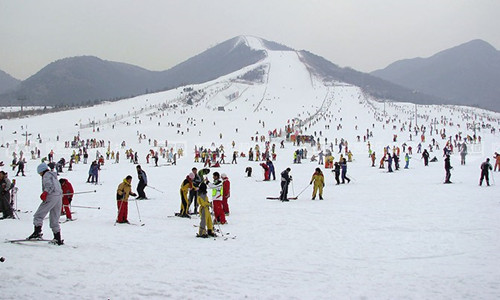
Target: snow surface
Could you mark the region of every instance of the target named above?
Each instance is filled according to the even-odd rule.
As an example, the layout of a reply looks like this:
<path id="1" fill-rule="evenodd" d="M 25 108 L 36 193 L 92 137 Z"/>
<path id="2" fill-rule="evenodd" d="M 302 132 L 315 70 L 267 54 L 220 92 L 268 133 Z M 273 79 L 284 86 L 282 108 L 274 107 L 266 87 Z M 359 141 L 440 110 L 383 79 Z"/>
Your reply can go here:
<path id="1" fill-rule="evenodd" d="M 410 131 L 400 132 L 401 126 L 415 120 L 413 104 L 387 103 L 377 102 L 367 97 L 356 87 L 337 82 L 324 82 L 310 73 L 294 51 L 268 51 L 268 59 L 214 81 L 191 87 L 204 91 L 193 106 L 181 104 L 186 95 L 182 88 L 82 109 L 14 120 L 2 120 L 0 160 L 9 165 L 13 152 L 23 150 L 28 159 L 27 177 L 17 177 L 19 190 L 17 207 L 22 211 L 35 211 L 40 202 L 41 180 L 35 170 L 40 161 L 29 159 L 31 150 L 38 146 L 44 155 L 54 149 L 56 159 L 69 157 L 73 150 L 64 148 L 64 142 L 79 134 L 83 139 L 92 138 L 103 140 L 122 156 L 119 164 L 107 160 L 100 173 L 101 185 L 85 184 L 89 165 L 75 164 L 72 171 L 64 171 L 61 176 L 70 180 L 76 191 L 97 191 L 74 196 L 73 205 L 101 207 L 97 209 L 73 208 L 77 221 L 61 224 L 66 245 L 58 247 L 40 243 L 25 245 L 0 243 L 0 255 L 6 259 L 0 266 L 1 299 L 163 299 L 241 298 L 259 299 L 500 299 L 500 218 L 498 190 L 493 174 L 491 187 L 478 187 L 480 163 L 500 149 L 498 114 L 464 107 L 418 106 L 418 125 L 430 126 L 437 119 L 437 130 L 445 128 L 447 134 L 474 134 L 465 125 L 473 121 L 498 129 L 496 134 L 480 128 L 482 143 L 471 145 L 466 165 L 461 167 L 458 154 L 452 154 L 452 185 L 442 185 L 444 175 L 442 151 L 430 152 L 440 160 L 425 168 L 416 149 L 416 135 L 409 141 Z M 235 150 L 246 153 L 257 144 L 250 137 L 266 135 L 268 130 L 281 129 L 295 118 L 308 121 L 306 134 L 322 133 L 321 141 L 346 138 L 355 157 L 348 169 L 352 183 L 336 186 L 331 172 L 322 166 L 326 181 L 323 201 L 311 201 L 310 177 L 318 165 L 306 159 L 302 164 L 292 164 L 294 145 L 286 141 L 284 150 L 279 148 L 280 137 L 272 140 L 277 146 L 276 181 L 264 182 L 259 164 L 240 157 L 236 165 L 226 164 L 217 171 L 227 173 L 232 185 L 228 223 L 220 228 L 236 239 L 195 239 L 199 219 L 170 218 L 180 207 L 179 186 L 193 166 L 202 167 L 202 163 L 193 163 L 194 146 L 224 145 L 229 163 L 235 140 Z M 133 187 L 137 182 L 135 166 L 125 159 L 122 141 L 139 153 L 140 163 L 147 173 L 150 187 L 145 190 L 150 200 L 129 203 L 129 221 L 146 226 L 114 225 L 117 211 L 115 200 L 116 187 L 127 174 L 133 175 Z M 379 162 L 383 147 L 406 143 L 414 148 L 410 169 L 390 173 L 371 166 L 363 136 L 368 128 L 374 135 L 370 142 Z M 159 145 L 186 149 L 176 166 L 155 167 L 145 163 L 145 156 L 156 138 Z M 2 239 L 26 238 L 32 231 L 32 213 L 19 213 L 20 220 L 0 220 Z M 293 178 L 290 194 L 300 195 L 298 200 L 285 203 L 265 199 L 279 194 L 279 173 L 290 165 Z M 235 78 L 258 66 L 265 66 L 267 71 L 264 83 L 245 83 Z M 434 137 L 442 148 L 446 141 L 427 133 L 426 147 Z M 254 168 L 253 178 L 246 178 L 243 171 L 248 165 Z M 106 148 L 90 149 L 90 158 L 94 158 L 97 150 L 104 155 Z M 53 236 L 46 222 L 43 229 L 46 237 Z M 157 109 L 163 104 L 176 105 L 163 111 Z M 307 145 L 308 157 L 318 151 Z M 237 99 L 229 100 L 228 95 L 239 92 Z M 138 133 L 148 137 L 139 144 Z M 27 132 L 31 147 L 24 147 Z M 11 179 L 16 174 L 5 165 Z M 393 134 L 398 134 L 398 142 L 392 142 Z M 223 105 L 226 111 L 216 110 Z"/>

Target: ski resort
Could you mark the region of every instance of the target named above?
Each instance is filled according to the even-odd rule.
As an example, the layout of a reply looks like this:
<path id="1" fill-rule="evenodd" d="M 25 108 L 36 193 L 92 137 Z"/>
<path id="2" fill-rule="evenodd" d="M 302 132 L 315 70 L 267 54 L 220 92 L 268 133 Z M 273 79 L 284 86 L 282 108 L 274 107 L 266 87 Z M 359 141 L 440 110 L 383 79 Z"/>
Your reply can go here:
<path id="1" fill-rule="evenodd" d="M 323 76 L 299 51 L 266 46 L 262 39 L 243 35 L 232 42 L 266 54 L 263 59 L 214 80 L 79 109 L 1 121 L 1 168 L 16 187 L 11 193 L 12 218 L 4 214 L 0 248 L 3 298 L 8 299 L 48 298 L 113 299 L 171 298 L 176 299 L 222 298 L 243 299 L 497 299 L 500 295 L 499 209 L 497 177 L 500 147 L 500 113 L 463 106 L 413 104 L 374 97 L 358 86 Z M 46 171 L 72 183 L 69 203 L 58 203 L 63 210 L 57 226 L 46 217 L 35 239 L 27 239 L 33 231 L 34 213 L 47 202 L 39 200 Z M 487 170 L 489 177 L 480 185 L 481 167 L 488 157 L 494 170 Z M 60 245 L 50 243 L 54 227 L 60 227 Z M 192 184 L 200 170 L 207 170 L 202 183 Z M 224 195 L 227 206 L 222 213 L 216 202 Z M 216 196 L 218 177 L 230 182 L 230 188 L 220 185 Z M 198 193 L 197 201 L 188 200 L 190 192 Z M 55 169 L 36 172 L 41 164 Z M 18 173 L 19 161 L 23 161 L 24 173 Z M 207 202 L 199 196 L 204 186 Z"/>

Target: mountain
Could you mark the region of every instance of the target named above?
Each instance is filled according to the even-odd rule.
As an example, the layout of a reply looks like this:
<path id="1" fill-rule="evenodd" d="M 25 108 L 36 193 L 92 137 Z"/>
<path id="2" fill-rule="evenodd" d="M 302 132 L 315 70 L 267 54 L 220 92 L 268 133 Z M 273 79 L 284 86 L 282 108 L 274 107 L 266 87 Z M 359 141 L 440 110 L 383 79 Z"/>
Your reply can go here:
<path id="1" fill-rule="evenodd" d="M 366 93 L 380 99 L 389 99 L 393 101 L 404 102 L 410 102 L 420 104 L 432 104 L 441 103 L 443 100 L 437 97 L 421 93 L 366 73 L 359 72 L 350 68 L 342 68 L 321 57 L 306 51 L 300 51 L 304 63 L 310 68 L 312 72 L 328 81 L 332 80 L 351 84 L 360 87 Z"/>
<path id="2" fill-rule="evenodd" d="M 500 103 L 499 99 L 500 91 L 500 52 L 483 40 L 474 40 L 469 42 L 440 52 L 428 58 L 416 58 L 403 60 L 395 62 L 383 69 L 372 72 L 371 74 L 378 77 L 420 92 L 430 94 L 443 99 L 443 104 L 454 104 L 476 106 L 500 112 Z"/>
<path id="3" fill-rule="evenodd" d="M 26 97 L 28 105 L 64 105 L 88 103 L 98 100 L 113 100 L 143 94 L 154 91 L 171 89 L 184 85 L 205 82 L 238 70 L 247 65 L 257 62 L 265 56 L 263 52 L 250 49 L 246 44 L 240 42 L 240 38 L 236 37 L 211 48 L 200 54 L 168 70 L 160 72 L 150 71 L 133 65 L 103 60 L 92 56 L 84 56 L 61 59 L 48 65 L 34 75 L 22 82 L 15 91 L 0 95 L 0 102 L 5 105 L 14 103 L 15 99 L 21 96 Z"/>
<path id="4" fill-rule="evenodd" d="M 1 70 L 0 71 L 0 94 L 7 92 L 14 89 L 18 87 L 21 81 L 13 77 L 5 72 Z"/>

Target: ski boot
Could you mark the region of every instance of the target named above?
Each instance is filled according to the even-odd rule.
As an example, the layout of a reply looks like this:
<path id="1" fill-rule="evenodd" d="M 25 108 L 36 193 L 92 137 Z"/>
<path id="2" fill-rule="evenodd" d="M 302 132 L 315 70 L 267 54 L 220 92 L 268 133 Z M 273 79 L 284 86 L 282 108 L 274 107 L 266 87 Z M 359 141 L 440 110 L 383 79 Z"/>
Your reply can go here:
<path id="1" fill-rule="evenodd" d="M 197 233 L 196 237 L 203 238 L 208 238 L 208 234 L 205 233 L 201 234 Z"/>
<path id="2" fill-rule="evenodd" d="M 58 233 L 54 233 L 54 238 L 51 242 L 50 240 L 50 244 L 58 245 L 62 245 L 64 244 L 64 240 L 61 239 L 61 235 L 60 232 L 56 232 Z"/>
<path id="3" fill-rule="evenodd" d="M 37 239 L 43 239 L 43 233 L 41 232 L 42 230 L 42 226 L 34 226 L 34 232 L 27 238 L 28 240 Z"/>
<path id="4" fill-rule="evenodd" d="M 217 237 L 216 232 L 215 234 L 212 230 L 208 230 L 208 236 L 215 237 Z"/>

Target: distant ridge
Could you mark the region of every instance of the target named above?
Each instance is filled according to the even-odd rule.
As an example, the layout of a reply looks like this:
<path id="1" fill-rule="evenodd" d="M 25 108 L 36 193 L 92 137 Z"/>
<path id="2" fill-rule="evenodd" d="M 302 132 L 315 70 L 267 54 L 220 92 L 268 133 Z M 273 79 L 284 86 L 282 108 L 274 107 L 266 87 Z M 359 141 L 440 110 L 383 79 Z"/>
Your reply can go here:
<path id="1" fill-rule="evenodd" d="M 203 52 L 168 70 L 160 72 L 150 71 L 133 65 L 103 60 L 92 56 L 82 56 L 62 59 L 49 64 L 34 75 L 22 82 L 15 91 L 10 92 L 0 95 L 0 105 L 17 105 L 16 99 L 20 97 L 27 98 L 26 105 L 50 105 L 55 106 L 66 105 L 89 104 L 103 100 L 114 100 L 152 92 L 170 89 L 185 85 L 205 82 L 233 72 L 258 61 L 265 57 L 265 52 L 257 51 L 242 43 L 236 44 L 239 38 L 233 38 Z"/>
<path id="2" fill-rule="evenodd" d="M 7 73 L 1 70 L 0 71 L 0 94 L 13 90 L 17 88 L 21 82 L 21 81 L 13 77 Z"/>
<path id="3" fill-rule="evenodd" d="M 440 52 L 428 58 L 417 58 L 401 60 L 393 63 L 383 69 L 372 72 L 371 74 L 378 77 L 420 92 L 432 95 L 443 99 L 442 104 L 454 104 L 475 106 L 500 112 L 500 52 L 483 40 L 474 40 Z"/>

